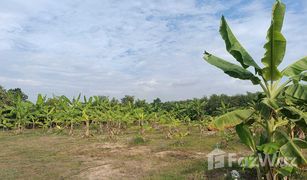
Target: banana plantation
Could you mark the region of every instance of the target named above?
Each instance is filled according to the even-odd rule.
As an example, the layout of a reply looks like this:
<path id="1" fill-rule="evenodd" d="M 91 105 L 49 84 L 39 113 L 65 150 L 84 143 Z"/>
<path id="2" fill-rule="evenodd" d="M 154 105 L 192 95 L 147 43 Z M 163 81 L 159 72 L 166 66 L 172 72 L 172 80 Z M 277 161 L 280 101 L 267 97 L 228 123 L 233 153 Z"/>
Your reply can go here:
<path id="1" fill-rule="evenodd" d="M 255 60 L 239 41 L 230 26 L 225 16 L 221 17 L 219 32 L 229 54 L 236 62 L 234 63 L 206 51 L 203 53 L 204 65 L 211 64 L 232 78 L 246 81 L 255 87 L 255 91 L 236 95 L 215 94 L 199 98 L 177 101 L 163 101 L 157 98 L 150 102 L 127 95 L 121 99 L 111 98 L 107 96 L 87 96 L 80 94 L 75 97 L 38 95 L 35 100 L 30 101 L 25 93 L 19 88 L 7 90 L 0 85 L 0 142 L 1 146 L 0 155 L 0 179 L 24 179 L 28 176 L 32 179 L 237 179 L 277 180 L 300 179 L 307 179 L 307 84 L 307 56 L 303 57 L 283 68 L 279 67 L 285 58 L 287 41 L 282 32 L 286 9 L 286 5 L 280 0 L 276 0 L 272 9 L 271 19 L 264 46 L 264 54 L 261 59 Z M 222 160 L 218 162 L 210 160 L 210 156 L 214 151 L 222 154 Z M 231 157 L 234 151 L 238 160 L 233 164 Z M 222 162 L 222 166 L 217 167 Z"/>
<path id="2" fill-rule="evenodd" d="M 98 134 L 107 133 L 111 139 L 118 134 L 123 132 L 130 127 L 134 127 L 138 129 L 139 136 L 143 136 L 149 129 L 163 129 L 166 136 L 171 138 L 174 134 L 179 133 L 179 127 L 185 125 L 193 127 L 197 127 L 201 130 L 207 129 L 212 120 L 212 116 L 224 113 L 238 107 L 245 107 L 259 94 L 255 93 L 249 93 L 245 95 L 230 96 L 224 95 L 214 95 L 209 98 L 196 99 L 174 102 L 162 102 L 159 98 L 155 99 L 152 103 L 148 103 L 144 100 L 134 100 L 134 96 L 125 96 L 121 101 L 103 96 L 94 96 L 88 98 L 80 95 L 74 98 L 70 99 L 65 96 L 61 96 L 49 98 L 39 94 L 35 103 L 25 99 L 21 90 L 14 94 L 2 88 L 2 99 L 0 126 L 3 131 L 11 130 L 18 134 L 23 132 L 24 129 L 34 129 L 41 128 L 47 132 L 56 131 L 66 131 L 70 135 L 74 135 L 74 129 L 84 129 L 84 137 L 89 137 Z"/>

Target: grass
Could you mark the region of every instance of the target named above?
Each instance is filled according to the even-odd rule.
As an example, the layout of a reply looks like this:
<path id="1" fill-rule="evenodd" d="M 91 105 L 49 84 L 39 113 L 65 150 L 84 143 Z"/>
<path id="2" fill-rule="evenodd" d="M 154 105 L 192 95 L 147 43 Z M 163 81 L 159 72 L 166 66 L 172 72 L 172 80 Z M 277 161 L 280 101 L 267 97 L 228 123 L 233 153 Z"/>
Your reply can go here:
<path id="1" fill-rule="evenodd" d="M 0 175 L 1 179 L 50 179 L 54 178 L 59 179 L 62 177 L 68 176 L 73 173 L 77 171 L 80 166 L 80 161 L 69 155 L 67 151 L 68 147 L 79 146 L 70 138 L 59 137 L 52 135 L 46 135 L 38 134 L 35 132 L 28 132 L 21 135 L 5 135 L 1 134 L 0 138 L 0 142 L 2 146 L 0 153 Z"/>
<path id="2" fill-rule="evenodd" d="M 149 141 L 144 138 L 145 137 L 139 136 L 135 136 L 137 137 L 133 138 L 130 144 L 133 145 L 144 145 Z"/>
<path id="3" fill-rule="evenodd" d="M 68 136 L 66 132 L 58 133 L 47 133 L 42 130 L 27 130 L 22 134 L 16 135 L 11 132 L 0 132 L 0 179 L 94 179 L 100 177 L 103 179 L 212 179 L 222 178 L 232 168 L 207 172 L 206 154 L 213 150 L 216 144 L 223 139 L 217 134 L 207 135 L 200 135 L 197 130 L 193 130 L 189 136 L 184 137 L 181 141 L 180 145 L 176 145 L 177 139 L 166 139 L 163 133 L 156 131 L 149 131 L 141 138 L 137 136 L 135 130 L 129 130 L 123 134 L 116 136 L 115 140 L 109 140 L 107 135 L 96 135 L 90 138 L 82 138 L 82 130 L 77 130 L 74 137 Z M 231 152 L 249 153 L 247 149 L 238 142 L 238 139 L 234 138 L 223 150 Z"/>
<path id="4" fill-rule="evenodd" d="M 147 179 L 194 179 L 204 179 L 205 177 L 205 170 L 207 166 L 207 165 L 206 161 L 202 160 L 198 160 L 194 161 L 190 160 L 187 160 L 176 165 L 176 168 L 170 167 L 167 169 L 162 170 L 164 171 L 156 171 L 152 172 L 148 175 Z"/>

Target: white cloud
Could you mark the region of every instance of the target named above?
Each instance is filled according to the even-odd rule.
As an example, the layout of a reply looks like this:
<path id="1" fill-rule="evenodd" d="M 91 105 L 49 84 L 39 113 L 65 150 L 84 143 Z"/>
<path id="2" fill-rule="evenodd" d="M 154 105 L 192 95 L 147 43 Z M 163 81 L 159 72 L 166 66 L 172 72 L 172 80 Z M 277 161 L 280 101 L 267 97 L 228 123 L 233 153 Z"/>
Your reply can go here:
<path id="1" fill-rule="evenodd" d="M 117 1 L 105 0 L 94 0 L 90 1 L 72 0 L 55 1 L 51 0 L 34 1 L 12 0 L 2 0 L 0 4 L 0 68 L 1 84 L 8 88 L 15 87 L 21 87 L 33 98 L 37 93 L 75 95 L 80 92 L 90 95 L 96 94 L 120 97 L 126 94 L 134 95 L 140 98 L 152 99 L 158 96 L 165 100 L 180 99 L 220 93 L 233 94 L 256 90 L 248 81 L 233 80 L 202 60 L 202 54 L 205 49 L 227 59 L 234 60 L 225 50 L 225 46 L 218 33 L 219 19 L 221 14 L 225 15 L 238 38 L 259 63 L 264 52 L 262 47 L 265 41 L 266 30 L 270 22 L 270 7 L 273 0 L 269 2 L 264 0 L 234 1 L 218 0 L 186 0 L 182 1 L 170 0 L 166 1 L 138 0 Z M 304 49 L 307 45 L 307 40 L 305 20 L 307 6 L 305 0 L 291 1 L 287 0 L 288 12 L 286 16 L 284 33 L 288 41 L 288 53 L 282 67 L 305 55 Z"/>
<path id="2" fill-rule="evenodd" d="M 14 85 L 16 84 L 20 86 L 38 86 L 42 84 L 38 81 L 33 80 L 29 79 L 25 79 L 13 78 L 0 76 L 0 83 L 3 84 L 1 83 L 8 84 L 14 84 Z"/>

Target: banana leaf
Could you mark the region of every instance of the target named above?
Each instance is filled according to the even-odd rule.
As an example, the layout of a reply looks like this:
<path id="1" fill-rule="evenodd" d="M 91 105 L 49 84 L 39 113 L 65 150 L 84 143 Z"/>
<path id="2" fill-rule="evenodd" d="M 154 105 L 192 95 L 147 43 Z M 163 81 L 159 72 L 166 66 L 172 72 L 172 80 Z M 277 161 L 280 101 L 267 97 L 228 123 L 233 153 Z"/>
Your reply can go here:
<path id="1" fill-rule="evenodd" d="M 307 56 L 299 60 L 285 68 L 282 72 L 282 74 L 288 77 L 290 77 L 298 75 L 305 71 L 307 71 Z"/>
<path id="2" fill-rule="evenodd" d="M 230 63 L 220 58 L 206 52 L 205 51 L 204 58 L 208 63 L 209 63 L 219 68 L 224 71 L 224 73 L 228 74 L 229 76 L 243 80 L 251 80 L 253 84 L 258 84 L 260 83 L 260 79 L 247 70 L 243 68 L 238 65 Z"/>
<path id="3" fill-rule="evenodd" d="M 219 31 L 221 35 L 225 42 L 227 51 L 243 66 L 241 67 L 248 68 L 249 66 L 253 66 L 255 68 L 256 72 L 260 72 L 261 70 L 261 68 L 260 68 L 249 54 L 242 46 L 236 38 L 234 34 L 233 34 L 224 17 L 223 15 L 221 19 L 221 24 L 220 29 Z"/>
<path id="4" fill-rule="evenodd" d="M 215 118 L 214 124 L 217 129 L 222 130 L 226 128 L 233 127 L 237 125 L 247 121 L 253 115 L 255 111 L 251 109 L 244 109 L 240 110 L 235 110 L 227 113 L 221 116 L 216 119 Z"/>
<path id="5" fill-rule="evenodd" d="M 270 26 L 267 33 L 267 41 L 264 47 L 266 51 L 264 57 L 262 58 L 262 62 L 265 66 L 263 70 L 263 75 L 266 80 L 274 81 L 280 79 L 282 76 L 278 69 L 277 68 L 278 66 L 282 61 L 284 57 L 286 48 L 286 40 L 282 34 L 281 31 L 283 23 L 285 11 L 285 6 L 282 2 L 278 1 L 277 1 L 274 6 L 273 8 L 271 25 Z"/>

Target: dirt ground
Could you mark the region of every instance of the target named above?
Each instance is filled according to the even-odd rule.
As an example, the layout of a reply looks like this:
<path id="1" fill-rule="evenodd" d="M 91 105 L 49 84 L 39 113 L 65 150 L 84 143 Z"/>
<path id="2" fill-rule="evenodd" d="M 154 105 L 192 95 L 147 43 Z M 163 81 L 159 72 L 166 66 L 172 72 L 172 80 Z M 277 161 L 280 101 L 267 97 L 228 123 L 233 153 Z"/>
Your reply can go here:
<path id="1" fill-rule="evenodd" d="M 167 139 L 161 133 L 153 132 L 147 134 L 145 143 L 135 143 L 135 133 L 126 133 L 111 140 L 103 135 L 97 135 L 90 138 L 86 138 L 76 135 L 72 137 L 63 132 L 59 133 L 46 133 L 39 130 L 29 130 L 20 135 L 6 132 L 0 132 L 0 179 L 87 179 L 91 180 L 110 179 L 223 179 L 229 170 L 207 172 L 206 156 L 217 144 L 224 141 L 217 133 L 200 134 L 196 132 L 182 139 L 178 146 L 177 139 Z M 237 138 L 227 143 L 223 150 L 227 152 L 249 153 L 247 149 L 239 143 Z"/>

